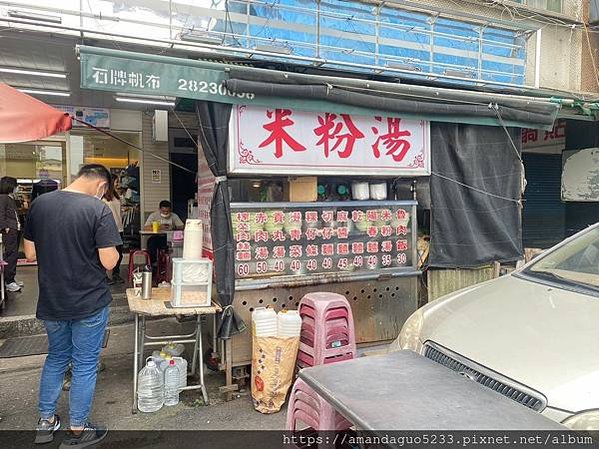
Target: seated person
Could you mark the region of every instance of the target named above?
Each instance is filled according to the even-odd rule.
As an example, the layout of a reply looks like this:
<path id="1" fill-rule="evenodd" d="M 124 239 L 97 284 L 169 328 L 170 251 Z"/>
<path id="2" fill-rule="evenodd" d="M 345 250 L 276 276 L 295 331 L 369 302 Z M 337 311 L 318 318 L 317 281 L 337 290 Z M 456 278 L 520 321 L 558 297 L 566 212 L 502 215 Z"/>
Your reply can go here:
<path id="1" fill-rule="evenodd" d="M 184 224 L 178 215 L 172 212 L 172 204 L 166 200 L 162 200 L 159 205 L 159 209 L 151 214 L 146 221 L 144 228 L 146 230 L 152 230 L 152 223 L 156 222 L 160 223 L 160 231 L 166 231 L 179 230 L 184 228 Z M 167 239 L 165 235 L 159 235 L 148 238 L 148 250 L 152 264 L 154 265 L 158 259 L 158 250 L 167 248 Z"/>
<path id="2" fill-rule="evenodd" d="M 152 230 L 152 222 L 159 222 L 161 231 L 179 230 L 184 228 L 184 224 L 178 215 L 172 212 L 172 205 L 170 201 L 164 200 L 159 203 L 159 210 L 151 213 L 145 223 L 145 230 Z"/>

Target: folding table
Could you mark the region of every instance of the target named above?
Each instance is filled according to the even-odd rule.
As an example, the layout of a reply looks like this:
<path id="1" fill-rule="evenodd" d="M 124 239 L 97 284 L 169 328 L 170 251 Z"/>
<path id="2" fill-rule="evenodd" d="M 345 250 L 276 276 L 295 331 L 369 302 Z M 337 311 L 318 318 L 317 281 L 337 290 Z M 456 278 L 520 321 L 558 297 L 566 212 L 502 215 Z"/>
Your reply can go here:
<path id="1" fill-rule="evenodd" d="M 204 381 L 203 353 L 202 344 L 202 325 L 201 321 L 202 315 L 213 315 L 221 311 L 221 307 L 214 303 L 208 307 L 175 308 L 169 307 L 171 295 L 171 288 L 154 288 L 152 292 L 152 299 L 144 300 L 135 294 L 135 289 L 127 289 L 127 296 L 129 308 L 135 315 L 135 343 L 133 359 L 133 404 L 132 409 L 133 413 L 137 413 L 137 381 L 138 373 L 144 361 L 144 347 L 160 347 L 170 342 L 175 343 L 194 343 L 190 375 L 195 375 L 196 366 L 199 370 L 199 384 L 180 388 L 181 391 L 200 389 L 206 406 L 208 404 L 208 396 Z M 174 317 L 176 316 L 196 316 L 195 330 L 191 333 L 178 335 L 158 336 L 153 336 L 146 334 L 146 317 Z"/>

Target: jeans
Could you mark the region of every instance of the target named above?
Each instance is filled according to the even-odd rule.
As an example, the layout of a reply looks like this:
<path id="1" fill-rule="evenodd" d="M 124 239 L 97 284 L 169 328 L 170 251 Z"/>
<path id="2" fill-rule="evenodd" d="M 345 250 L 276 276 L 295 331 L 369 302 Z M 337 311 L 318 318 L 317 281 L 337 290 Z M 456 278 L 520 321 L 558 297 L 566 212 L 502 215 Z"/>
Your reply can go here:
<path id="1" fill-rule="evenodd" d="M 87 423 L 90 412 L 95 390 L 97 373 L 96 369 L 100 354 L 109 316 L 109 305 L 93 315 L 84 319 L 76 320 L 44 321 L 48 337 L 48 355 L 45 362 L 40 382 L 39 403 L 39 409 L 40 417 L 47 419 L 54 415 L 61 392 L 65 373 L 72 361 L 72 381 L 69 398 L 70 422 L 71 427 L 79 427 Z"/>

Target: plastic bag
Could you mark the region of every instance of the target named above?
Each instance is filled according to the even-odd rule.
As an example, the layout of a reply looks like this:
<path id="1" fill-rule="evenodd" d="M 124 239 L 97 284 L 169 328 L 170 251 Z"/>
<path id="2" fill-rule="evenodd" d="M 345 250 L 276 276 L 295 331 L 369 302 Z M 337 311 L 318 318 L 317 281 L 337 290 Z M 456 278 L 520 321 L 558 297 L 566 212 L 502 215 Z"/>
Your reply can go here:
<path id="1" fill-rule="evenodd" d="M 299 337 L 282 338 L 278 337 L 257 337 L 253 334 L 252 380 L 251 387 L 254 406 L 257 411 L 267 414 L 278 412 L 284 403 L 293 378 L 299 345 Z"/>

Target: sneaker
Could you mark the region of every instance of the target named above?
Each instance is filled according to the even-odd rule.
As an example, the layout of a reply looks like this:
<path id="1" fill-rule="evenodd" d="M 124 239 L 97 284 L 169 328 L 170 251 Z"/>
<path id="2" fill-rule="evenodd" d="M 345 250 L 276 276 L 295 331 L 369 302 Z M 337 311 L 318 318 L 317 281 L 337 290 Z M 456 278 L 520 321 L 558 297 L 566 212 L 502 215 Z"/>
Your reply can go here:
<path id="1" fill-rule="evenodd" d="M 15 283 L 21 287 L 21 288 L 24 287 L 24 282 L 19 280 L 15 280 Z"/>
<path id="2" fill-rule="evenodd" d="M 13 282 L 5 285 L 6 289 L 9 292 L 18 292 L 22 289 L 21 288 L 16 282 Z"/>
<path id="3" fill-rule="evenodd" d="M 60 418 L 58 415 L 54 415 L 54 422 L 50 422 L 48 419 L 44 419 L 40 418 L 36 427 L 36 431 L 35 444 L 44 444 L 52 442 L 54 438 L 54 434 L 60 427 Z"/>
<path id="4" fill-rule="evenodd" d="M 76 434 L 70 430 L 67 432 L 63 441 L 59 447 L 59 449 L 67 449 L 84 448 L 98 443 L 104 439 L 107 435 L 108 431 L 106 428 L 94 426 L 88 423 L 80 433 Z"/>

